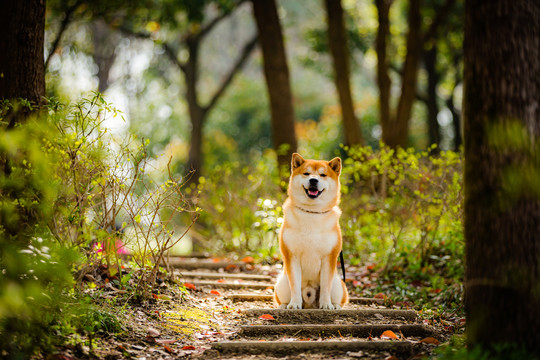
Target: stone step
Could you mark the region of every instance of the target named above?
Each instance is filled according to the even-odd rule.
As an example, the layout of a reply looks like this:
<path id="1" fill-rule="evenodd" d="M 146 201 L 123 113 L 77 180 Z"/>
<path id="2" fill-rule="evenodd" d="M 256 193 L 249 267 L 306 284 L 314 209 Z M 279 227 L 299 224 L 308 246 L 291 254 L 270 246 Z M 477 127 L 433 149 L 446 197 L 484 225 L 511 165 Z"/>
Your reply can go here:
<path id="1" fill-rule="evenodd" d="M 414 321 L 416 318 L 416 312 L 412 310 L 384 309 L 347 309 L 333 310 L 311 309 L 302 309 L 298 310 L 264 308 L 260 309 L 251 309 L 243 310 L 242 313 L 250 317 L 258 317 L 264 314 L 270 314 L 278 321 L 282 322 L 305 323 L 310 323 L 332 322 L 338 319 L 346 319 L 352 321 L 369 318 L 381 319 L 388 318 L 399 320 Z"/>
<path id="2" fill-rule="evenodd" d="M 259 294 L 252 294 L 247 293 L 243 294 L 232 294 L 226 297 L 234 301 L 273 301 L 273 295 Z M 370 298 L 360 297 L 351 297 L 349 300 L 349 304 L 368 305 L 374 304 L 381 305 L 385 302 L 383 299 Z"/>
<path id="3" fill-rule="evenodd" d="M 185 278 L 195 278 L 218 279 L 229 279 L 256 280 L 269 281 L 273 279 L 270 275 L 246 274 L 234 274 L 228 273 L 206 272 L 182 271 L 178 274 Z"/>
<path id="4" fill-rule="evenodd" d="M 384 331 L 390 330 L 399 336 L 402 334 L 406 337 L 424 337 L 433 336 L 433 331 L 424 325 L 418 324 L 382 324 L 360 325 L 315 324 L 304 324 L 300 325 L 246 325 L 240 327 L 241 335 L 248 337 L 252 337 L 278 335 L 287 335 L 296 337 L 319 336 L 337 336 L 368 337 L 379 338 Z"/>
<path id="5" fill-rule="evenodd" d="M 413 343 L 406 341 L 384 341 L 379 341 L 233 341 L 225 341 L 212 344 L 212 348 L 223 354 L 229 354 L 233 353 L 240 354 L 250 354 L 255 355 L 260 354 L 277 356 L 304 353 L 340 353 L 366 351 L 372 352 L 385 351 L 395 354 L 406 355 L 412 355 L 413 349 Z"/>
<path id="6" fill-rule="evenodd" d="M 173 257 L 168 260 L 168 264 L 173 268 L 191 270 L 202 269 L 206 269 L 215 270 L 223 268 L 224 269 L 232 269 L 230 270 L 244 269 L 246 264 L 241 262 L 234 262 L 220 261 L 206 260 L 187 258 L 177 258 Z"/>
<path id="7" fill-rule="evenodd" d="M 273 288 L 273 284 L 267 283 L 243 282 L 234 282 L 236 283 L 228 282 L 209 281 L 201 280 L 193 280 L 195 281 L 190 281 L 193 285 L 198 286 L 210 286 L 215 288 L 228 289 L 240 289 L 244 288 L 259 289 Z"/>

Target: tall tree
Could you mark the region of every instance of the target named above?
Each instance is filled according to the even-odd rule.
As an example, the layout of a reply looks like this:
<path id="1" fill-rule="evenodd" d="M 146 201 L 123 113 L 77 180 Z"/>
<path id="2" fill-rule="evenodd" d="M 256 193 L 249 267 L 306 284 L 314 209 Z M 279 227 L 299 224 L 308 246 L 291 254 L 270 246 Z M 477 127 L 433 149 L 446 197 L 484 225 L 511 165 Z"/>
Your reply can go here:
<path id="1" fill-rule="evenodd" d="M 344 20 L 344 12 L 341 4 L 341 0 L 324 0 L 327 15 L 328 31 L 328 41 L 333 63 L 334 77 L 334 81 L 338 94 L 341 107 L 345 144 L 350 146 L 353 145 L 361 145 L 364 143 L 361 129 L 355 114 L 353 101 L 351 92 L 350 79 L 349 55 Z"/>
<path id="2" fill-rule="evenodd" d="M 28 100 L 35 106 L 41 105 L 44 101 L 45 89 L 44 66 L 44 39 L 45 17 L 45 0 L 29 0 L 27 1 L 0 1 L 0 60 L 0 99 L 16 100 L 20 98 Z M 21 121 L 28 115 L 28 111 L 24 110 L 12 114 L 8 118 L 10 127 L 14 126 L 16 122 Z"/>
<path id="3" fill-rule="evenodd" d="M 186 1 L 184 5 L 188 8 L 187 12 L 188 24 L 187 29 L 179 36 L 175 36 L 174 40 L 160 39 L 158 43 L 163 47 L 165 54 L 170 60 L 182 73 L 185 83 L 185 91 L 184 96 L 186 100 L 191 124 L 191 136 L 187 167 L 194 170 L 189 182 L 196 182 L 200 176 L 203 165 L 203 129 L 210 112 L 218 102 L 235 77 L 246 63 L 257 44 L 257 35 L 252 36 L 244 45 L 228 71 L 222 79 L 206 103 L 202 103 L 199 95 L 200 49 L 205 39 L 218 24 L 231 15 L 234 10 L 245 1 L 240 0 L 231 2 L 230 8 L 223 9 L 210 20 L 203 22 L 203 10 L 206 2 L 199 3 Z M 122 25 L 121 30 L 128 34 L 141 38 L 154 39 L 156 34 L 140 31 L 126 25 Z M 183 56 L 185 51 L 188 56 Z"/>
<path id="4" fill-rule="evenodd" d="M 390 40 L 390 23 L 389 16 L 392 0 L 375 0 L 378 13 L 379 27 L 377 33 L 375 44 L 378 59 L 377 66 L 377 81 L 379 89 L 379 108 L 383 142 L 392 147 L 406 147 L 412 109 L 417 93 L 417 74 L 420 60 L 425 45 L 435 38 L 439 30 L 455 3 L 455 0 L 446 0 L 439 8 L 429 27 L 423 31 L 422 26 L 421 10 L 422 0 L 408 0 L 409 5 L 407 18 L 408 30 L 406 38 L 406 53 L 402 68 L 399 72 L 401 77 L 401 90 L 395 113 L 391 110 L 391 80 L 388 72 L 391 66 L 387 51 Z"/>
<path id="5" fill-rule="evenodd" d="M 295 119 L 289 73 L 280 21 L 278 15 L 275 0 L 252 0 L 254 17 L 256 21 L 259 35 L 259 41 L 262 49 L 264 73 L 270 102 L 271 111 L 272 133 L 275 148 L 278 153 L 278 164 L 280 168 L 288 168 L 292 154 L 297 150 L 297 144 L 294 123 Z"/>
<path id="6" fill-rule="evenodd" d="M 467 340 L 470 347 L 478 345 L 493 349 L 494 344 L 512 343 L 540 353 L 540 243 L 540 189 L 538 181 L 540 172 L 540 2 L 533 0 L 516 1 L 512 0 L 466 0 L 464 52 L 465 202 L 466 272 L 465 291 L 465 306 L 467 317 Z"/>

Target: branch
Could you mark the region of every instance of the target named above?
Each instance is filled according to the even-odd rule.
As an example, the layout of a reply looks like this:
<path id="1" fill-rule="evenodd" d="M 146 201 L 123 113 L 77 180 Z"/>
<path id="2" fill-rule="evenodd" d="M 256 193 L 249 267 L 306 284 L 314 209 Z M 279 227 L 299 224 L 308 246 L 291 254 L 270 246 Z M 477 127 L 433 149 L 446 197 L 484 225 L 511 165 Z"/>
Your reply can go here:
<path id="1" fill-rule="evenodd" d="M 241 4 L 247 1 L 248 0 L 240 0 L 233 9 L 224 12 L 210 21 L 208 24 L 204 25 L 200 31 L 192 37 L 194 37 L 200 39 L 207 35 L 219 22 L 232 14 L 234 10 L 238 8 Z"/>
<path id="2" fill-rule="evenodd" d="M 67 28 L 71 21 L 71 17 L 77 9 L 83 2 L 82 0 L 78 0 L 78 1 L 66 10 L 64 18 L 61 23 L 59 31 L 52 45 L 48 54 L 44 65 L 46 70 L 51 59 L 54 54 L 59 46 L 62 37 Z"/>
<path id="3" fill-rule="evenodd" d="M 144 32 L 140 32 L 121 25 L 118 29 L 122 32 L 128 35 L 141 39 L 146 39 L 154 41 L 158 43 L 164 50 L 167 56 L 175 65 L 179 67 L 181 71 L 185 72 L 185 63 L 181 62 L 177 57 L 175 52 L 173 48 L 169 43 L 162 41 L 155 41 L 152 37 L 150 33 Z"/>
<path id="4" fill-rule="evenodd" d="M 208 104 L 204 107 L 204 111 L 206 112 L 212 109 L 223 94 L 226 89 L 230 84 L 235 76 L 243 66 L 250 55 L 255 48 L 258 42 L 258 35 L 255 35 L 250 41 L 246 43 L 240 55 L 231 69 L 227 75 L 223 80 L 217 91 L 215 93 Z"/>

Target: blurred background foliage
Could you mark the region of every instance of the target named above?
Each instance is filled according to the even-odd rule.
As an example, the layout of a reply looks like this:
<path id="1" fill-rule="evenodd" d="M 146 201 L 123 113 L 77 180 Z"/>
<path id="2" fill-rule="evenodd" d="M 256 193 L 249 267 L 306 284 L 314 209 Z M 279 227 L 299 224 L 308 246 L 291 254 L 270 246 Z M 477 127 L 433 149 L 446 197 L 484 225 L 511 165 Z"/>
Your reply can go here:
<path id="1" fill-rule="evenodd" d="M 261 51 L 248 45 L 256 31 L 250 2 L 225 0 L 190 1 L 154 0 L 109 1 L 47 0 L 45 44 L 48 111 L 28 123 L 1 133 L 0 147 L 11 170 L 2 174 L 1 229 L 3 274 L 0 287 L 1 348 L 24 356 L 53 345 L 53 338 L 41 335 L 53 326 L 62 337 L 75 327 L 88 335 L 100 331 L 99 322 L 116 332 L 123 331 L 110 315 L 83 304 L 72 317 L 60 316 L 64 305 L 78 296 L 69 289 L 105 267 L 119 288 L 126 288 L 144 299 L 155 281 L 160 259 L 171 249 L 177 252 L 205 251 L 232 256 L 256 255 L 258 261 L 275 262 L 279 253 L 277 242 L 286 182 L 278 170 Z M 422 44 L 406 149 L 382 145 L 378 84 L 376 80 L 378 15 L 377 4 L 369 0 L 343 0 L 354 112 L 362 130 L 364 145 L 346 146 L 326 31 L 324 6 L 321 2 L 279 1 L 278 8 L 290 71 L 298 150 L 304 157 L 327 159 L 340 155 L 344 160 L 342 210 L 344 251 L 348 264 L 364 266 L 379 274 L 374 281 L 354 282 L 354 291 L 369 296 L 383 291 L 391 300 L 419 308 L 432 306 L 462 312 L 463 246 L 460 114 L 462 67 L 462 1 L 425 0 L 420 10 L 423 30 L 428 31 L 432 24 L 440 24 L 438 31 Z M 409 0 L 394 0 L 389 13 L 390 31 L 387 51 L 392 109 L 397 105 L 407 49 Z M 202 165 L 196 181 L 190 181 L 189 160 L 195 123 L 193 109 L 202 110 Z M 137 273 L 123 271 L 115 237 L 119 230 L 134 256 Z M 20 335 L 33 332 L 24 326 L 37 329 L 35 338 L 20 341 Z M 14 104 L 3 102 L 2 116 Z M 158 220 L 147 220 L 155 213 Z M 137 276 L 136 287 L 130 280 Z"/>

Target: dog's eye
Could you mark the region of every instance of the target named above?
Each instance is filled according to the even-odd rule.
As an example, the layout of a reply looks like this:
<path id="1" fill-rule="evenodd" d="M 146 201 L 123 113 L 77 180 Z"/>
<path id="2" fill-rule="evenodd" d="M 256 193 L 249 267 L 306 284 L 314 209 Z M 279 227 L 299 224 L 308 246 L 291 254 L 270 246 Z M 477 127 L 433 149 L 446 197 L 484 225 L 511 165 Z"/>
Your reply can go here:
<path id="1" fill-rule="evenodd" d="M 303 175 L 307 176 L 311 174 L 307 172 L 303 174 Z"/>
<path id="2" fill-rule="evenodd" d="M 328 175 L 324 174 L 319 175 L 322 177 L 326 177 Z"/>

